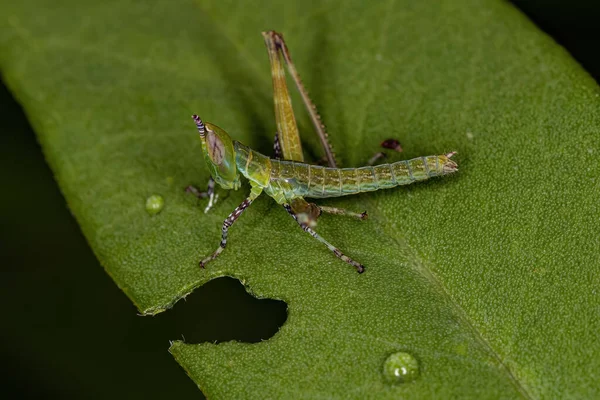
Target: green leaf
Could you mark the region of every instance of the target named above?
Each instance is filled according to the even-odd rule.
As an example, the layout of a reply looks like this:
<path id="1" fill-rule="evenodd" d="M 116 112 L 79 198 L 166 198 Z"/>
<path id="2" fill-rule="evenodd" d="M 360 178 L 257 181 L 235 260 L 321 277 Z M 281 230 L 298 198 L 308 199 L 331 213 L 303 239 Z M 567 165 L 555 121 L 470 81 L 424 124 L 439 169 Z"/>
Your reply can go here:
<path id="1" fill-rule="evenodd" d="M 239 278 L 254 296 L 284 299 L 289 306 L 289 319 L 273 338 L 261 343 L 173 344 L 170 350 L 208 397 L 221 398 L 373 398 L 530 397 L 534 398 L 597 397 L 599 393 L 600 349 L 598 223 L 600 92 L 596 84 L 566 53 L 508 4 L 494 0 L 398 1 L 381 2 L 327 1 L 316 4 L 263 2 L 259 6 L 230 1 L 107 1 L 92 5 L 71 0 L 51 2 L 31 1 L 1 3 L 0 65 L 3 77 L 27 111 L 58 181 L 91 246 L 109 274 L 144 314 L 160 312 L 210 279 L 225 275 Z M 208 177 L 190 115 L 194 112 L 226 129 L 234 138 L 270 155 L 274 124 L 269 65 L 260 32 L 271 28 L 284 33 L 301 74 L 330 129 L 333 144 L 345 167 L 362 165 L 386 137 L 400 138 L 407 157 L 459 150 L 460 174 L 422 184 L 325 202 L 357 211 L 369 210 L 370 220 L 363 222 L 328 216 L 321 217 L 318 232 L 368 267 L 360 276 L 297 227 L 282 208 L 263 195 L 231 229 L 228 249 L 204 271 L 196 263 L 218 245 L 222 220 L 242 201 L 248 188 L 223 196 L 211 214 L 202 213 L 204 204 L 183 193 L 187 184 L 203 185 Z M 383 363 L 395 352 L 408 353 L 418 364 L 418 376 L 413 382 L 392 384 Z M 296 98 L 301 127 L 309 152 L 318 153 L 317 142 Z M 145 203 L 152 194 L 165 199 L 161 213 L 149 215 Z"/>

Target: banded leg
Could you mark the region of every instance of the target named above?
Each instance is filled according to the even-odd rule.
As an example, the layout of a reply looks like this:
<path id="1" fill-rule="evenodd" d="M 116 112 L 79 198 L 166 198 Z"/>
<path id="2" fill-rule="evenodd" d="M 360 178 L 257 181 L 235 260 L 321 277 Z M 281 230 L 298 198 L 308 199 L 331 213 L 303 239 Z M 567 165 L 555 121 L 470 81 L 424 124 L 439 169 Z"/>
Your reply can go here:
<path id="1" fill-rule="evenodd" d="M 364 272 L 364 266 L 345 255 L 337 248 L 328 242 L 317 233 L 305 223 L 299 221 L 296 215 L 288 204 L 283 204 L 283 206 L 286 210 L 294 219 L 300 226 L 303 230 L 328 247 L 328 249 L 334 253 L 334 255 L 341 259 L 343 261 L 355 267 L 359 274 Z"/>
<path id="2" fill-rule="evenodd" d="M 282 149 L 281 146 L 279 138 L 279 134 L 280 133 L 276 132 L 274 138 L 273 151 L 274 149 L 274 157 L 277 159 L 282 159 L 283 157 Z"/>
<path id="3" fill-rule="evenodd" d="M 322 206 L 318 206 L 322 212 L 328 213 L 331 214 L 347 216 L 360 219 L 361 220 L 366 220 L 368 217 L 367 211 L 361 212 L 363 213 L 358 213 L 339 208 L 334 207 Z"/>
<path id="4" fill-rule="evenodd" d="M 291 111 L 291 104 L 285 81 L 285 75 L 279 57 L 279 53 L 281 53 L 291 75 L 301 95 L 302 99 L 309 114 L 312 122 L 325 151 L 327 160 L 330 167 L 336 168 L 335 154 L 329 141 L 328 135 L 315 106 L 308 94 L 293 63 L 288 49 L 282 35 L 274 31 L 262 32 L 269 52 L 275 95 L 275 100 L 276 116 L 285 114 L 289 107 Z M 283 153 L 285 159 L 296 160 L 296 157 L 290 157 L 286 148 L 286 142 L 293 139 L 286 136 L 290 133 L 298 135 L 298 132 L 295 120 L 290 118 L 287 122 L 289 126 L 293 121 L 293 127 L 288 131 L 279 131 L 282 133 Z M 301 157 L 297 161 L 303 161 L 301 153 L 293 155 Z M 282 86 L 286 89 L 284 93 Z"/>
<path id="5" fill-rule="evenodd" d="M 213 260 L 219 256 L 221 252 L 225 249 L 227 242 L 228 230 L 239 217 L 244 210 L 249 207 L 252 202 L 262 193 L 262 188 L 252 185 L 250 195 L 227 217 L 224 221 L 222 229 L 222 238 L 219 247 L 214 251 L 212 255 L 202 260 L 201 260 L 199 264 L 201 268 L 204 268 L 207 263 Z"/>
<path id="6" fill-rule="evenodd" d="M 209 200 L 208 205 L 205 207 L 204 212 L 207 213 L 214 205 L 218 199 L 218 194 L 215 193 L 215 183 L 214 178 L 210 177 L 208 182 L 207 191 L 202 193 L 199 189 L 192 185 L 185 188 L 186 192 L 191 193 L 197 197 L 197 198 L 202 199 L 208 198 Z"/>
<path id="7" fill-rule="evenodd" d="M 207 263 L 217 258 L 220 254 L 225 248 L 227 243 L 228 230 L 239 217 L 244 210 L 249 207 L 253 200 L 252 195 L 243 201 L 224 221 L 222 229 L 222 238 L 219 247 L 214 251 L 212 255 L 200 261 L 199 266 L 203 269 Z"/>

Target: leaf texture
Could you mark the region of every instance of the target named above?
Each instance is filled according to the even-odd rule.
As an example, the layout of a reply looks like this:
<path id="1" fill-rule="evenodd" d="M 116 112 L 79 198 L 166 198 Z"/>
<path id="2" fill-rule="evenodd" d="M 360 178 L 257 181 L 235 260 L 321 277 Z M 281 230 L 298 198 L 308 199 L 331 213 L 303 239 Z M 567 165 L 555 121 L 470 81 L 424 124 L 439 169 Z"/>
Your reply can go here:
<path id="1" fill-rule="evenodd" d="M 161 312 L 202 284 L 220 275 L 238 278 L 253 295 L 285 300 L 289 307 L 288 320 L 274 338 L 258 344 L 174 342 L 170 351 L 209 398 L 590 398 L 600 394 L 597 374 L 600 370 L 598 277 L 599 105 L 599 87 L 568 54 L 507 3 L 492 0 L 276 2 L 198 1 L 121 1 L 89 2 L 28 0 L 1 4 L 0 61 L 2 76 L 26 110 L 65 197 L 102 265 L 143 314 Z M 292 219 L 269 198 L 259 198 L 231 229 L 228 249 L 203 271 L 196 264 L 218 245 L 222 220 L 244 199 L 247 188 L 223 196 L 211 213 L 203 214 L 204 204 L 183 192 L 186 184 L 204 185 L 208 177 L 190 115 L 196 113 L 227 130 L 236 139 L 269 155 L 275 128 L 268 61 L 260 33 L 271 28 L 283 32 L 298 68 L 331 133 L 332 142 L 343 166 L 361 166 L 386 138 L 399 138 L 406 158 L 457 150 L 460 172 L 455 176 L 403 188 L 326 201 L 328 205 L 369 212 L 368 222 L 323 215 L 317 231 L 368 267 L 360 276 L 297 227 Z M 412 383 L 390 384 L 382 377 L 384 359 L 398 350 L 412 354 L 420 364 L 420 377 Z M 318 143 L 297 96 L 294 100 L 306 149 L 313 159 L 319 156 Z M 155 193 L 165 198 L 164 210 L 152 217 L 145 211 L 146 198 Z"/>

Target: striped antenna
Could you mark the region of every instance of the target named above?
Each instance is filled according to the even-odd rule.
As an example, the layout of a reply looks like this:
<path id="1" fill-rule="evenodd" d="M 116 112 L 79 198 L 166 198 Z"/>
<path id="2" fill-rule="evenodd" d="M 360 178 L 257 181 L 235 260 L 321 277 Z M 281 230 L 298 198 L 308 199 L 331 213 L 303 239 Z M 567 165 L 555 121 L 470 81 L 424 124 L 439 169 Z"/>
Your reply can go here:
<path id="1" fill-rule="evenodd" d="M 197 127 L 197 129 L 201 137 L 204 138 L 205 134 L 205 126 L 204 124 L 198 115 L 194 114 L 192 117 Z"/>

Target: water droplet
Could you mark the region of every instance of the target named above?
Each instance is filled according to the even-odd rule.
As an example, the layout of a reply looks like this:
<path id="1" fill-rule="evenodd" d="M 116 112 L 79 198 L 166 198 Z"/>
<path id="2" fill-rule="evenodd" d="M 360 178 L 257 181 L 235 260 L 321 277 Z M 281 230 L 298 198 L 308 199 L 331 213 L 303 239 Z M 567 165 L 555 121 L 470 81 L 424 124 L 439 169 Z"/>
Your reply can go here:
<path id="1" fill-rule="evenodd" d="M 163 209 L 164 205 L 164 199 L 162 196 L 154 194 L 154 195 L 149 196 L 146 201 L 146 210 L 150 215 L 154 215 L 157 214 Z"/>
<path id="2" fill-rule="evenodd" d="M 384 375 L 387 381 L 391 383 L 401 383 L 410 382 L 416 379 L 419 375 L 419 366 L 417 361 L 411 354 L 403 352 L 398 352 L 389 356 L 384 363 L 383 370 Z"/>

